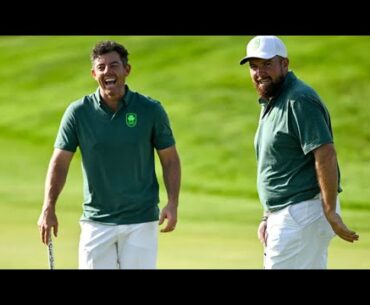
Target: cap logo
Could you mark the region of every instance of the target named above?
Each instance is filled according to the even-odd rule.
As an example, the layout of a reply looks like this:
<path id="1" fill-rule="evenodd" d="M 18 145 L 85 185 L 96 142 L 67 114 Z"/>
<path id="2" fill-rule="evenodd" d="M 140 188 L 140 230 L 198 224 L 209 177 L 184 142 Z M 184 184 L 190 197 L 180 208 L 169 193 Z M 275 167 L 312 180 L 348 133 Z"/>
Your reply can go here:
<path id="1" fill-rule="evenodd" d="M 254 49 L 258 49 L 260 46 L 260 39 L 258 38 L 259 39 L 255 39 L 253 42 L 252 46 L 250 46 Z"/>
<path id="2" fill-rule="evenodd" d="M 126 116 L 126 125 L 131 128 L 136 126 L 137 122 L 137 114 L 135 113 L 127 113 Z"/>

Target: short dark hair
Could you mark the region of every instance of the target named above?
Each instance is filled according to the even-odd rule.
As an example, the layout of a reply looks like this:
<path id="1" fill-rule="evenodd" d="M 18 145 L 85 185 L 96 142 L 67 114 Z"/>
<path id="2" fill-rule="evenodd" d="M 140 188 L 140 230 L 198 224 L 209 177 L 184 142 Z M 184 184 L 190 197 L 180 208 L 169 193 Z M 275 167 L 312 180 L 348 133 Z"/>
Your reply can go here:
<path id="1" fill-rule="evenodd" d="M 109 53 L 114 51 L 118 53 L 122 62 L 124 65 L 128 64 L 128 56 L 129 54 L 126 48 L 122 45 L 114 41 L 110 40 L 105 40 L 107 41 L 101 41 L 96 44 L 91 53 L 90 59 L 91 59 L 92 64 L 94 64 L 95 59 L 102 55 Z"/>

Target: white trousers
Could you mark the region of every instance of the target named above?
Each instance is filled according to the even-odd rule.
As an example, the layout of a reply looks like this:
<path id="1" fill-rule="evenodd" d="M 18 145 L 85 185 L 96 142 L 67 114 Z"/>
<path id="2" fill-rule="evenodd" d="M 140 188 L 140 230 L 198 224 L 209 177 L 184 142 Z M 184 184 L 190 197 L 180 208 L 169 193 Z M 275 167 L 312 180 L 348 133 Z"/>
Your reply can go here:
<path id="1" fill-rule="evenodd" d="M 264 269 L 327 269 L 327 254 L 330 241 L 335 235 L 335 234 L 325 217 L 320 198 L 315 197 L 314 199 L 305 201 L 291 205 L 277 212 L 271 213 L 267 221 L 267 239 L 264 256 Z M 337 200 L 337 213 L 340 213 L 339 200 Z"/>
<path id="2" fill-rule="evenodd" d="M 81 231 L 79 249 L 79 269 L 155 269 L 156 265 L 157 255 L 158 221 L 137 224 L 123 225 L 109 225 L 88 221 L 80 221 Z"/>

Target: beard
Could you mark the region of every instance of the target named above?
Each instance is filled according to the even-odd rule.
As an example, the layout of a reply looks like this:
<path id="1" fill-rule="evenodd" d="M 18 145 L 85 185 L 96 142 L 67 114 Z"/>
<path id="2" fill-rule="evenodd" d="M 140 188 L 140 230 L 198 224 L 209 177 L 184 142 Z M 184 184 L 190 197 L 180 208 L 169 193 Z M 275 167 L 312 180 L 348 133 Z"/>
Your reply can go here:
<path id="1" fill-rule="evenodd" d="M 276 96 L 276 95 L 283 84 L 283 83 L 285 79 L 284 75 L 280 75 L 276 80 L 269 79 L 271 80 L 270 84 L 263 84 L 255 82 L 254 81 L 254 85 L 257 91 L 260 96 L 261 97 L 268 100 L 269 99 Z"/>

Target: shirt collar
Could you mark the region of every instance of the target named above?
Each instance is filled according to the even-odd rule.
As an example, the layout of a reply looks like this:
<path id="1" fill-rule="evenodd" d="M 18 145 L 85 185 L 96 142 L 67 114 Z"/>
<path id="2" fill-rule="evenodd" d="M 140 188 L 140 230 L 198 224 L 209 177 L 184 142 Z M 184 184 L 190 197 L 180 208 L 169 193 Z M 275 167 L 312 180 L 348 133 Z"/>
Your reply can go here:
<path id="1" fill-rule="evenodd" d="M 133 94 L 131 90 L 129 89 L 128 85 L 125 85 L 125 93 L 123 97 L 121 98 L 120 103 L 127 107 L 131 102 L 132 100 Z M 100 106 L 104 105 L 102 97 L 100 95 L 100 88 L 98 87 L 94 94 L 95 98 L 95 99 L 99 105 Z"/>

